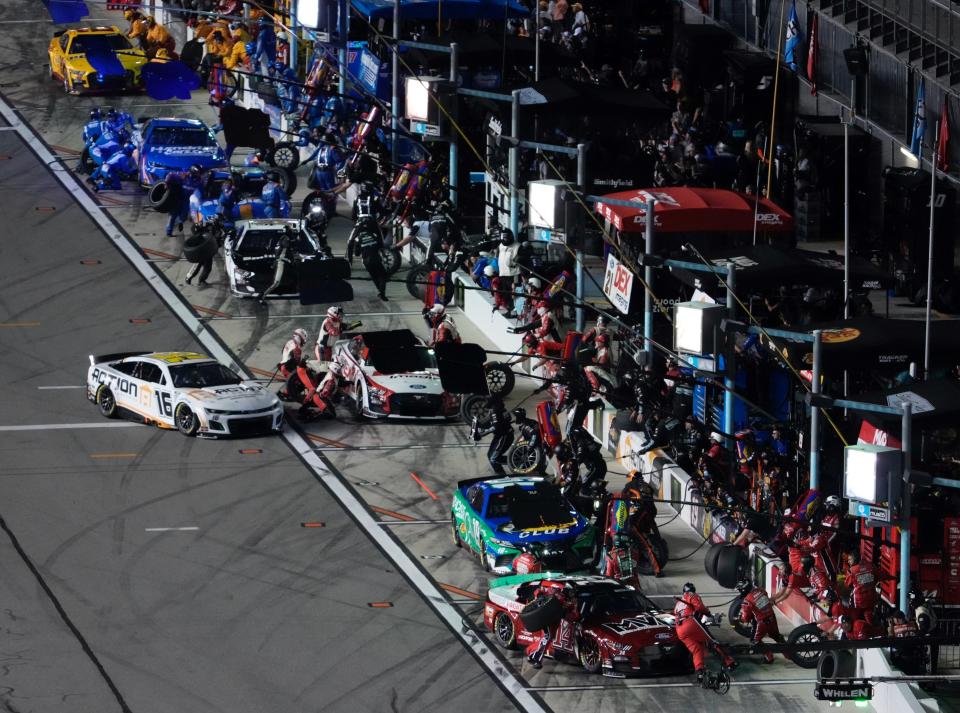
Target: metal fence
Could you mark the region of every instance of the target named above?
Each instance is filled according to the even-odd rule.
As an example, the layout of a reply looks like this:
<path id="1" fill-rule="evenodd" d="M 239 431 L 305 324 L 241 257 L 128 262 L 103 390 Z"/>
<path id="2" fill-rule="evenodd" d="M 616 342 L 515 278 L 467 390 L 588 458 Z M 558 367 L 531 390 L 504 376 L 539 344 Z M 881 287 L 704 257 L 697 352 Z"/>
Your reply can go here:
<path id="1" fill-rule="evenodd" d="M 960 645 L 943 645 L 939 647 L 939 653 L 937 657 L 937 673 L 943 673 L 960 671 Z M 945 636 L 955 636 L 960 634 L 960 619 L 938 619 L 938 633 Z"/>

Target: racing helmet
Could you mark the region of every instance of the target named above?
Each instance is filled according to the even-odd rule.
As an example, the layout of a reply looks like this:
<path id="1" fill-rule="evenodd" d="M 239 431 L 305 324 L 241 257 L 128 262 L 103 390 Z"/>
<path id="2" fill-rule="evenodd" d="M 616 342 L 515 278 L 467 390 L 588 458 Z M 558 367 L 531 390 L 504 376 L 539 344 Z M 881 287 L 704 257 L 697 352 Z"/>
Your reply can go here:
<path id="1" fill-rule="evenodd" d="M 738 593 L 742 596 L 746 596 L 753 588 L 752 583 L 748 580 L 740 580 L 736 585 L 736 589 Z"/>
<path id="2" fill-rule="evenodd" d="M 106 113 L 106 117 L 108 121 L 113 121 L 119 119 L 120 115 L 119 111 L 113 107 L 109 107 Z"/>
<path id="3" fill-rule="evenodd" d="M 333 319 L 341 319 L 343 315 L 343 308 L 340 306 L 330 306 L 327 311 L 327 316 Z"/>
<path id="4" fill-rule="evenodd" d="M 717 432 L 715 431 L 710 434 L 709 440 L 722 445 L 723 437 Z"/>
<path id="5" fill-rule="evenodd" d="M 541 317 L 546 315 L 549 311 L 549 309 L 545 306 L 541 306 L 537 308 L 537 315 L 541 316 Z"/>
<path id="6" fill-rule="evenodd" d="M 441 319 L 445 314 L 445 308 L 441 303 L 436 303 L 428 310 L 428 315 L 435 319 Z"/>
<path id="7" fill-rule="evenodd" d="M 688 582 L 683 585 L 683 594 L 690 593 L 696 593 L 696 587 L 692 582 Z"/>
<path id="8" fill-rule="evenodd" d="M 841 507 L 841 501 L 838 495 L 830 495 L 825 499 L 824 504 L 825 509 L 829 511 L 839 511 Z"/>
<path id="9" fill-rule="evenodd" d="M 830 603 L 834 602 L 838 597 L 832 589 L 824 589 L 820 594 L 820 599 L 825 602 Z"/>
<path id="10" fill-rule="evenodd" d="M 596 325 L 598 328 L 602 328 L 608 325 L 609 321 L 609 317 L 607 315 L 600 313 L 602 314 L 598 314 L 596 321 Z"/>
<path id="11" fill-rule="evenodd" d="M 841 628 L 849 626 L 852 626 L 853 622 L 852 617 L 846 614 L 842 614 L 838 619 L 838 624 Z"/>
<path id="12" fill-rule="evenodd" d="M 102 116 L 102 113 L 99 107 L 95 107 L 89 111 L 89 116 L 90 120 L 95 121 L 101 120 Z"/>
<path id="13" fill-rule="evenodd" d="M 140 14 L 137 10 L 127 9 L 124 13 L 124 19 L 129 22 L 135 18 Z"/>
<path id="14" fill-rule="evenodd" d="M 301 346 L 306 343 L 308 335 L 305 329 L 301 328 L 298 328 L 293 331 L 293 339 Z"/>
<path id="15" fill-rule="evenodd" d="M 554 456 L 560 460 L 565 460 L 569 458 L 571 454 L 571 448 L 566 444 L 561 442 L 554 447 L 553 452 Z"/>
<path id="16" fill-rule="evenodd" d="M 526 419 L 526 412 L 524 408 L 520 406 L 518 406 L 511 410 L 511 413 L 518 422 Z"/>
<path id="17" fill-rule="evenodd" d="M 500 240 L 501 244 L 505 246 L 511 246 L 514 242 L 514 235 L 512 231 L 508 228 L 503 228 L 500 233 Z"/>
<path id="18" fill-rule="evenodd" d="M 156 51 L 155 58 L 158 59 L 170 59 L 170 55 L 166 48 L 161 48 Z"/>
<path id="19" fill-rule="evenodd" d="M 527 286 L 532 289 L 539 289 L 542 287 L 542 283 L 540 279 L 536 277 L 532 277 L 527 280 Z"/>
<path id="20" fill-rule="evenodd" d="M 281 72 L 285 70 L 286 66 L 284 62 L 277 60 L 270 66 L 277 72 Z"/>
<path id="21" fill-rule="evenodd" d="M 488 277 L 492 277 L 496 275 L 496 271 L 491 264 L 484 267 L 483 272 L 484 276 Z"/>
<path id="22" fill-rule="evenodd" d="M 132 143 L 125 143 L 122 149 L 123 153 L 128 156 L 132 156 L 136 149 L 135 145 Z"/>
<path id="23" fill-rule="evenodd" d="M 331 361 L 328 366 L 328 372 L 336 376 L 340 376 L 342 372 L 342 366 L 339 362 Z"/>
<path id="24" fill-rule="evenodd" d="M 320 230 L 326 228 L 328 221 L 327 215 L 322 206 L 314 205 L 308 215 L 306 221 L 309 228 L 316 230 Z"/>
<path id="25" fill-rule="evenodd" d="M 193 177 L 198 177 L 201 173 L 202 169 L 199 164 L 192 164 L 189 169 L 189 174 Z"/>

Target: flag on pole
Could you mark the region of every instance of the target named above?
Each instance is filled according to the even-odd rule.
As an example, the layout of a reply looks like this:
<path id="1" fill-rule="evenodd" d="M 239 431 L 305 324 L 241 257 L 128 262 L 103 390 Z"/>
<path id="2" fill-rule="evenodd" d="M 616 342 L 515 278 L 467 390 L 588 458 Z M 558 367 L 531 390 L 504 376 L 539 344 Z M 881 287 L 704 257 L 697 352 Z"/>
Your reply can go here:
<path id="1" fill-rule="evenodd" d="M 922 147 L 922 143 L 926 128 L 925 95 L 925 81 L 922 77 L 917 91 L 917 97 L 912 134 L 910 152 L 919 158 Z"/>
<path id="2" fill-rule="evenodd" d="M 803 35 L 800 26 L 796 8 L 796 1 L 793 0 L 786 28 L 785 61 L 788 66 L 795 72 L 799 72 L 799 62 L 802 61 L 800 56 L 802 51 L 803 41 Z"/>
<path id="3" fill-rule="evenodd" d="M 817 35 L 818 25 L 818 15 L 814 13 L 809 22 L 809 35 L 807 65 L 807 78 L 811 83 L 811 87 L 810 91 L 812 95 L 817 96 L 816 68 L 818 51 L 818 39 Z"/>
<path id="4" fill-rule="evenodd" d="M 949 142 L 949 116 L 947 99 L 944 95 L 940 116 L 939 125 L 939 131 L 937 145 L 937 158 L 936 156 L 937 169 L 945 172 L 949 170 L 948 150 Z"/>

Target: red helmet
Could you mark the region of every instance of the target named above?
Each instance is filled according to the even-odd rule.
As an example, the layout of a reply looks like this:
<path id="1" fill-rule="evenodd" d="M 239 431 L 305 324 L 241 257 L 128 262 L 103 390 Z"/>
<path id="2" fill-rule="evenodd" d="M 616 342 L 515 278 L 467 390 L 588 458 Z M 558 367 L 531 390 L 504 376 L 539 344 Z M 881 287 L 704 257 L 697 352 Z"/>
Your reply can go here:
<path id="1" fill-rule="evenodd" d="M 515 574 L 531 574 L 540 573 L 544 570 L 539 560 L 532 553 L 523 553 L 514 559 L 512 566 Z"/>

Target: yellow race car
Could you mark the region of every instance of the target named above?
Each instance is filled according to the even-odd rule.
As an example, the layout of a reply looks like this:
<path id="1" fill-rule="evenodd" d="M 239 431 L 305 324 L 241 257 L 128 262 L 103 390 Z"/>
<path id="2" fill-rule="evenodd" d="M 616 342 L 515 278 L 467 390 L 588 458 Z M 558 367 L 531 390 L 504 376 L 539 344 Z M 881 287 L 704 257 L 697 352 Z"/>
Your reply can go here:
<path id="1" fill-rule="evenodd" d="M 149 61 L 141 50 L 134 49 L 127 37 L 115 26 L 63 30 L 56 33 L 51 41 L 48 49 L 51 79 L 62 80 L 66 93 L 77 94 L 84 92 L 115 91 L 138 88 L 141 84 L 141 67 Z"/>

